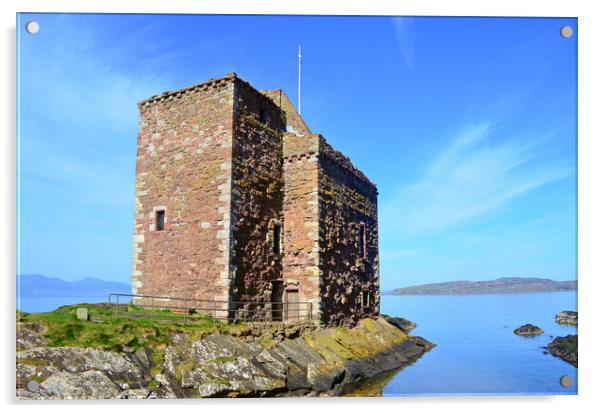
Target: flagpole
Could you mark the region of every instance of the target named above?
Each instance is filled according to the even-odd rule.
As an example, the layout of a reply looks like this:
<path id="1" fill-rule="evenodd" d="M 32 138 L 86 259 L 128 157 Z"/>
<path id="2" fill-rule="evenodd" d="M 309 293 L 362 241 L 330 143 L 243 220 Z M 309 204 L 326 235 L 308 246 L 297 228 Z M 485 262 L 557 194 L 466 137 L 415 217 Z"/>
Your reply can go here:
<path id="1" fill-rule="evenodd" d="M 302 57 L 301 50 L 301 46 L 299 43 L 298 54 L 298 113 L 301 114 L 301 61 Z"/>

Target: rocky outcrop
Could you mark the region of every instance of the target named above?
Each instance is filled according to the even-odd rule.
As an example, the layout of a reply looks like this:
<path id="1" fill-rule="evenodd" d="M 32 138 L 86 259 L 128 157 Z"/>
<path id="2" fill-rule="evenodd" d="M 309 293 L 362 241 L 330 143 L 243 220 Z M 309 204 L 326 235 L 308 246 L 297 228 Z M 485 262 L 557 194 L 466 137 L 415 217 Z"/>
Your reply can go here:
<path id="1" fill-rule="evenodd" d="M 555 319 L 556 323 L 565 325 L 576 326 L 578 325 L 578 312 L 574 311 L 562 311 L 558 313 L 557 313 L 555 317 Z"/>
<path id="2" fill-rule="evenodd" d="M 149 348 L 116 352 L 85 348 L 63 347 L 36 347 L 18 352 L 17 369 L 18 382 L 17 397 L 25 399 L 84 399 L 206 397 L 236 397 L 342 395 L 346 386 L 386 371 L 409 365 L 434 346 L 420 337 L 410 336 L 384 319 L 364 319 L 354 328 L 335 328 L 306 330 L 296 338 L 283 338 L 278 342 L 264 345 L 247 337 L 235 337 L 224 334 L 213 334 L 198 340 L 192 340 L 184 334 L 173 335 L 168 346 L 153 349 Z M 32 379 L 40 384 L 38 391 L 29 391 L 27 385 Z"/>
<path id="3" fill-rule="evenodd" d="M 560 358 L 578 368 L 578 335 L 568 335 L 564 337 L 556 337 L 547 347 L 550 353 L 554 356 Z"/>
<path id="4" fill-rule="evenodd" d="M 408 333 L 418 326 L 417 325 L 417 324 L 411 321 L 401 317 L 396 317 L 385 315 L 383 313 L 382 317 L 391 324 L 397 327 L 401 330 L 406 333 Z"/>
<path id="5" fill-rule="evenodd" d="M 530 337 L 539 335 L 543 333 L 544 331 L 540 328 L 531 324 L 526 324 L 519 327 L 514 330 L 514 334 L 521 336 L 523 336 Z"/>
<path id="6" fill-rule="evenodd" d="M 47 340 L 40 334 L 44 331 L 40 324 L 24 323 L 20 323 L 16 333 L 16 344 L 17 350 L 25 350 L 38 347 L 45 346 L 47 345 Z"/>

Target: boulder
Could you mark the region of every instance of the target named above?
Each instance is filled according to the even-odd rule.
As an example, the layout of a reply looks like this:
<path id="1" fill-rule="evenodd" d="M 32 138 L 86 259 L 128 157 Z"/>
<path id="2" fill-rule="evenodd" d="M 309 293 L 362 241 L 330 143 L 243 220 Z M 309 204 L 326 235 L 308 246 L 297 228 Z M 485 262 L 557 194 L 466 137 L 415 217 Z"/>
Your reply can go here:
<path id="1" fill-rule="evenodd" d="M 558 313 L 557 313 L 555 317 L 555 319 L 556 323 L 565 325 L 576 326 L 578 325 L 578 312 L 574 311 L 562 311 Z"/>
<path id="2" fill-rule="evenodd" d="M 102 371 L 109 377 L 116 382 L 127 382 L 133 385 L 134 388 L 139 387 L 145 381 L 143 371 L 125 355 L 120 353 L 109 351 L 87 348 L 65 347 L 41 347 L 34 349 L 18 352 L 18 362 L 24 363 L 28 360 L 36 360 L 36 363 L 40 365 L 44 364 L 58 370 L 73 373 L 78 373 L 93 370 Z"/>
<path id="3" fill-rule="evenodd" d="M 21 388 L 25 388 L 30 381 L 34 380 L 38 382 L 42 382 L 59 370 L 57 368 L 36 361 L 26 360 L 18 360 L 16 366 L 16 382 Z"/>
<path id="4" fill-rule="evenodd" d="M 185 373 L 182 379 L 182 389 L 197 388 L 201 397 L 232 396 L 259 396 L 285 388 L 285 381 L 270 376 L 248 359 L 243 357 L 237 357 L 233 359 L 224 358 L 208 361 L 190 371 Z"/>
<path id="5" fill-rule="evenodd" d="M 89 309 L 85 307 L 81 307 L 76 309 L 76 316 L 78 320 L 84 321 L 88 321 L 89 317 L 88 310 Z"/>
<path id="6" fill-rule="evenodd" d="M 74 399 L 78 400 L 85 399 L 113 399 L 119 397 L 121 390 L 117 385 L 102 372 L 94 370 L 78 373 L 73 373 L 65 371 L 57 372 L 41 383 L 38 392 L 43 399 Z"/>
<path id="7" fill-rule="evenodd" d="M 150 393 L 149 390 L 145 389 L 135 389 L 133 390 L 129 389 L 121 392 L 118 397 L 120 399 L 147 399 Z"/>
<path id="8" fill-rule="evenodd" d="M 531 324 L 526 324 L 519 327 L 514 330 L 514 334 L 521 336 L 530 337 L 536 336 L 542 334 L 544 331 L 540 328 Z"/>
<path id="9" fill-rule="evenodd" d="M 42 335 L 43 329 L 41 325 L 37 324 L 33 324 L 17 323 L 16 342 L 16 346 L 17 350 L 27 350 L 39 347 L 47 346 L 47 341 Z"/>
<path id="10" fill-rule="evenodd" d="M 321 362 L 323 363 L 309 363 L 307 367 L 307 376 L 308 382 L 311 388 L 319 392 L 327 392 L 334 388 L 336 384 L 338 384 L 342 382 L 345 376 L 345 369 L 329 363 Z"/>

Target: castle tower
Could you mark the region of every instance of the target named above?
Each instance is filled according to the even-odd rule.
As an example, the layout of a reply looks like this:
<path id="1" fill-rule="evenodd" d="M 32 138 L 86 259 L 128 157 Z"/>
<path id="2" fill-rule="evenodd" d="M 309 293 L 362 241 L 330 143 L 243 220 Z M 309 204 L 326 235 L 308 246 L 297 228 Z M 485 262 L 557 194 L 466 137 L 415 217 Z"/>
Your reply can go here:
<path id="1" fill-rule="evenodd" d="M 259 92 L 232 73 L 225 77 L 177 91 L 154 96 L 139 103 L 140 117 L 136 171 L 136 194 L 132 288 L 134 294 L 194 300 L 205 300 L 230 318 L 242 315 L 260 315 L 258 308 L 264 308 L 268 316 L 276 320 L 293 318 L 309 308 L 314 319 L 327 324 L 353 324 L 358 318 L 377 316 L 379 302 L 376 188 L 347 158 L 332 149 L 321 136 L 312 133 L 282 91 Z M 259 306 L 251 303 L 273 303 Z"/>

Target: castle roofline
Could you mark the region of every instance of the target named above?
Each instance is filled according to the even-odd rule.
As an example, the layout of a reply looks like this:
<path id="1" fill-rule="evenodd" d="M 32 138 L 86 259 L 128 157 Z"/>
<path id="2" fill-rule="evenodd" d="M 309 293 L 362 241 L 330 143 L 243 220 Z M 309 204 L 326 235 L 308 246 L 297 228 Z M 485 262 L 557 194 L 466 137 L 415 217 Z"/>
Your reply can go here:
<path id="1" fill-rule="evenodd" d="M 374 188 L 377 191 L 377 185 L 373 182 L 357 167 L 355 165 L 351 159 L 340 151 L 334 148 L 326 139 L 323 135 L 319 134 L 312 134 L 320 140 L 321 144 L 321 153 L 334 161 L 350 173 Z"/>
<path id="2" fill-rule="evenodd" d="M 180 97 L 180 96 L 198 89 L 207 89 L 210 87 L 220 85 L 237 79 L 241 80 L 235 72 L 231 72 L 222 77 L 210 79 L 204 82 L 176 90 L 170 90 L 157 95 L 152 96 L 137 103 L 139 107 L 147 106 L 153 103 Z"/>
<path id="3" fill-rule="evenodd" d="M 318 138 L 324 145 L 325 150 L 324 154 L 328 156 L 332 159 L 340 163 L 342 167 L 359 178 L 375 188 L 378 187 L 361 170 L 354 165 L 350 158 L 346 156 L 341 152 L 333 148 L 327 141 L 323 135 L 314 133 L 310 129 L 289 98 L 281 89 L 267 90 L 260 91 L 252 86 L 250 83 L 241 78 L 234 72 L 229 72 L 225 76 L 210 79 L 204 82 L 176 90 L 170 90 L 157 95 L 152 96 L 138 102 L 139 109 L 162 101 L 176 99 L 182 96 L 200 89 L 204 90 L 226 84 L 229 82 L 238 81 L 256 91 L 262 96 L 276 105 L 286 113 L 287 121 L 287 131 L 300 138 L 313 136 Z"/>
<path id="4" fill-rule="evenodd" d="M 299 137 L 306 137 L 312 135 L 312 132 L 306 123 L 284 91 L 280 89 L 276 89 L 272 90 L 262 90 L 261 93 L 271 99 L 286 115 L 286 123 L 287 131 Z"/>

